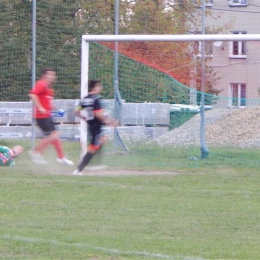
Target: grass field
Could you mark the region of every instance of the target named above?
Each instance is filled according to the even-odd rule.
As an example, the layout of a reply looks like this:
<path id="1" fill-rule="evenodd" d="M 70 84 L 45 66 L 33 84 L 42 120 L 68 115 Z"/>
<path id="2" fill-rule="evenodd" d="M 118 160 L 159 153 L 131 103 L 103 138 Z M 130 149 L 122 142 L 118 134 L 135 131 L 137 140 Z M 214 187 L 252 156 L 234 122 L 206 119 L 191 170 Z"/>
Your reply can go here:
<path id="1" fill-rule="evenodd" d="M 192 260 L 215 259 L 259 259 L 260 251 L 260 194 L 259 190 L 260 178 L 259 150 L 253 149 L 226 149 L 216 148 L 212 150 L 209 158 L 205 160 L 190 159 L 191 156 L 199 156 L 199 151 L 183 149 L 174 150 L 164 148 L 163 152 L 157 147 L 147 148 L 139 146 L 124 154 L 110 153 L 107 149 L 102 162 L 108 165 L 111 175 L 99 175 L 73 176 L 69 174 L 74 168 L 55 164 L 52 154 L 49 152 L 50 165 L 46 167 L 32 165 L 26 152 L 19 158 L 15 167 L 0 167 L 0 259 L 90 259 L 94 260 L 157 259 L 175 259 Z M 77 161 L 77 145 L 72 149 L 67 149 L 73 144 L 64 144 L 69 157 Z M 114 175 L 113 173 L 124 169 L 133 171 L 135 175 Z M 155 170 L 157 174 L 146 174 Z M 29 150 L 29 143 L 24 146 Z"/>

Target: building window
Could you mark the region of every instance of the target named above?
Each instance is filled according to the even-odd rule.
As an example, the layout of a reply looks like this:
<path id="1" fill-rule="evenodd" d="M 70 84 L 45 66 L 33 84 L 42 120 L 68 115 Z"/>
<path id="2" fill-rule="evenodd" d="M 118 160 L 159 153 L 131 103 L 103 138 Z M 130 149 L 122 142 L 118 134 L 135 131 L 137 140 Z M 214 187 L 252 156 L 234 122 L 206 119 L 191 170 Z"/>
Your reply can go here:
<path id="1" fill-rule="evenodd" d="M 230 58 L 245 58 L 247 57 L 246 50 L 246 42 L 244 41 L 232 41 L 230 44 Z M 246 34 L 246 32 L 233 32 L 233 34 Z"/>
<path id="2" fill-rule="evenodd" d="M 247 6 L 247 0 L 229 0 L 229 6 L 233 7 L 232 6 L 238 7 L 236 6 L 241 6 L 242 7 Z"/>
<path id="3" fill-rule="evenodd" d="M 234 83 L 232 83 L 231 86 L 231 91 L 232 103 L 232 107 L 242 107 L 246 106 L 246 84 Z"/>

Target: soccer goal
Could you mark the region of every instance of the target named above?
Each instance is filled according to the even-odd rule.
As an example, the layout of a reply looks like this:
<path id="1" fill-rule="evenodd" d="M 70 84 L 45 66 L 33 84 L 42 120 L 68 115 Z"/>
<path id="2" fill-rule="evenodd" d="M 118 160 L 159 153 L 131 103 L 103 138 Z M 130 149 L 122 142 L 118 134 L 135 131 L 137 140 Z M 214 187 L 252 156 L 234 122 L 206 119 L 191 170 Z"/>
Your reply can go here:
<path id="1" fill-rule="evenodd" d="M 259 67 L 258 62 L 245 66 L 245 60 L 260 50 L 260 35 L 252 34 L 214 34 L 210 35 L 82 35 L 81 72 L 81 98 L 87 94 L 87 83 L 90 78 L 100 78 L 104 86 L 103 95 L 103 102 L 106 112 L 116 116 L 120 120 L 120 125 L 116 131 L 124 147 L 134 147 L 141 146 L 149 152 L 149 147 L 163 147 L 167 149 L 180 147 L 186 151 L 188 157 L 193 159 L 206 158 L 209 153 L 209 146 L 236 147 L 256 145 L 257 138 L 256 134 L 241 139 L 241 132 L 237 122 L 230 123 L 230 118 L 243 118 L 243 113 L 254 113 L 254 109 L 260 104 L 259 97 L 259 89 L 255 87 L 260 78 L 256 72 Z M 231 61 L 231 52 L 237 45 L 238 51 L 245 42 L 252 52 L 239 60 L 235 58 Z M 87 125 L 81 120 L 80 131 L 80 139 L 84 151 L 87 141 Z M 111 135 L 115 142 L 116 134 L 110 129 L 104 129 Z M 250 81 L 248 81 L 248 73 L 253 73 Z M 197 150 L 201 151 L 199 155 L 193 151 Z M 158 156 L 165 156 L 163 152 Z"/>

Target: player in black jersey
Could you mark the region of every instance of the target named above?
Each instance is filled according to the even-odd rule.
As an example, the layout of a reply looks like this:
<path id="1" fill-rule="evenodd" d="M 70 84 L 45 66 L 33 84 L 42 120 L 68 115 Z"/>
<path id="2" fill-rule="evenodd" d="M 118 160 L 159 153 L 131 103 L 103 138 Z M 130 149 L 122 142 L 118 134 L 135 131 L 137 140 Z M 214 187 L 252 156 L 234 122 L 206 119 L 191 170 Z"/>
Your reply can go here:
<path id="1" fill-rule="evenodd" d="M 82 171 L 84 168 L 90 161 L 97 151 L 101 148 L 105 141 L 103 135 L 102 137 L 102 132 L 101 128 L 102 124 L 103 124 L 115 127 L 117 126 L 117 121 L 111 118 L 106 117 L 102 108 L 101 103 L 101 98 L 100 94 L 102 90 L 102 83 L 98 80 L 89 80 L 88 87 L 88 91 L 89 91 L 88 95 L 81 100 L 79 106 L 75 110 L 76 115 L 87 121 L 88 126 L 89 130 L 91 139 L 91 143 L 88 147 L 87 152 L 80 163 L 77 168 L 72 174 L 75 175 L 82 175 Z M 79 111 L 83 110 L 86 112 L 83 117 Z"/>

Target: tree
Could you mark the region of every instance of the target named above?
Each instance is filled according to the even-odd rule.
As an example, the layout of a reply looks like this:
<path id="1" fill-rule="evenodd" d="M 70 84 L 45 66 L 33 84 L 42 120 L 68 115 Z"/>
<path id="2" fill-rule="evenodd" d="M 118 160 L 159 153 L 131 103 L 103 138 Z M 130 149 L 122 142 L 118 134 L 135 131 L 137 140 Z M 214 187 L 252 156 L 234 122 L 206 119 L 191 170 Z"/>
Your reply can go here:
<path id="1" fill-rule="evenodd" d="M 106 33 L 113 28 L 107 21 L 107 16 L 110 12 L 106 5 L 101 11 L 96 1 L 72 0 L 44 0 L 37 1 L 36 48 L 36 57 L 37 78 L 42 68 L 47 66 L 56 69 L 58 74 L 58 80 L 55 86 L 56 98 L 78 98 L 79 94 L 81 50 L 81 38 L 82 34 L 93 33 Z M 28 100 L 28 92 L 31 87 L 32 51 L 32 1 L 28 0 L 2 0 L 0 7 L 0 58 L 1 74 L 0 89 L 2 93 L 0 99 L 9 101 L 14 100 L 24 101 Z"/>
<path id="2" fill-rule="evenodd" d="M 31 85 L 30 71 L 31 33 L 31 25 L 30 21 L 31 17 L 31 4 L 27 1 L 20 1 L 16 0 L 12 1 L 2 0 L 0 7 L 0 63 L 1 71 L 0 84 L 1 100 L 6 100 L 10 101 L 15 100 L 20 100 L 20 96 L 24 96 L 26 91 L 25 88 Z"/>
<path id="3" fill-rule="evenodd" d="M 81 50 L 81 34 L 114 34 L 115 23 L 114 18 L 114 0 L 55 0 L 42 0 L 37 2 L 37 58 L 37 77 L 42 67 L 49 66 L 55 68 L 58 73 L 58 80 L 55 88 L 56 98 L 78 98 L 79 94 Z M 0 100 L 28 100 L 27 94 L 31 86 L 31 41 L 32 0 L 2 0 L 0 7 L 0 55 L 1 77 L 0 86 L 2 95 Z M 121 0 L 120 5 L 120 34 L 184 34 L 199 31 L 199 20 L 195 10 L 199 9 L 189 1 L 181 6 L 169 0 L 145 0 L 125 1 Z M 190 85 L 190 71 L 194 63 L 194 55 L 188 43 L 171 43 L 132 42 L 128 43 L 120 43 L 119 50 L 122 54 L 140 62 L 148 65 L 173 77 L 186 85 Z M 105 80 L 112 72 L 113 66 L 110 53 L 105 52 L 106 57 L 102 57 L 109 61 L 107 65 L 111 69 L 99 70 L 99 76 Z M 217 77 L 211 70 L 207 69 L 207 91 L 211 92 Z M 113 80 L 108 80 L 105 94 L 113 98 Z M 91 63 L 96 67 L 94 55 L 90 55 Z M 145 77 L 151 78 L 149 70 L 146 70 Z M 103 44 L 113 49 L 114 43 Z M 91 68 L 92 74 L 96 75 L 97 69 Z M 221 28 L 214 28 L 215 32 Z M 123 91 L 124 85 L 119 87 Z"/>
<path id="4" fill-rule="evenodd" d="M 137 0 L 133 1 L 122 1 L 120 8 L 120 34 L 195 34 L 201 32 L 201 3 L 194 1 L 179 1 L 155 0 Z M 124 54 L 136 60 L 161 71 L 175 78 L 183 84 L 187 86 L 191 86 L 191 73 L 196 65 L 196 74 L 194 79 L 198 90 L 200 89 L 200 70 L 199 63 L 201 62 L 195 59 L 198 53 L 197 43 L 180 42 L 176 43 L 166 42 L 129 42 L 129 43 L 119 43 L 119 51 Z M 216 73 L 208 66 L 206 61 L 206 84 L 205 88 L 207 93 L 219 93 L 214 87 L 219 78 Z M 227 27 L 212 26 L 206 28 L 208 33 L 219 33 Z M 218 17 L 213 16 L 208 8 L 206 14 L 216 21 Z M 114 43 L 105 43 L 105 46 L 114 49 Z"/>

